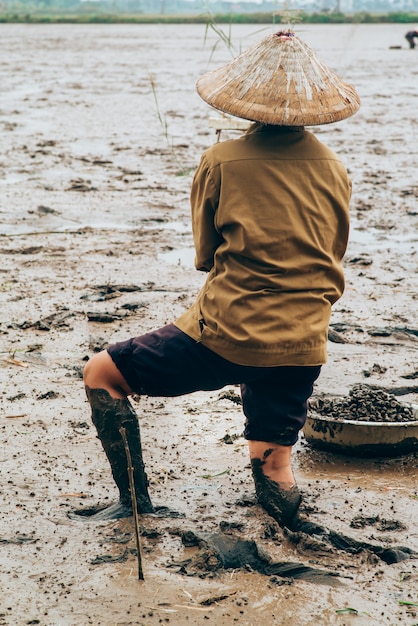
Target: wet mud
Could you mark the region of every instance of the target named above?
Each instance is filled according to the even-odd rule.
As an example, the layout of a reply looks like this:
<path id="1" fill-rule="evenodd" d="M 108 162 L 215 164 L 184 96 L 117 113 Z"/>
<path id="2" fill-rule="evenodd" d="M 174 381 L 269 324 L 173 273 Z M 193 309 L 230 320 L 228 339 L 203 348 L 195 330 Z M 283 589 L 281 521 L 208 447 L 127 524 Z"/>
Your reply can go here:
<path id="1" fill-rule="evenodd" d="M 0 25 L 7 61 L 1 65 L 0 126 L 3 132 L 0 159 L 0 493 L 0 625 L 37 623 L 43 626 L 199 625 L 348 626 L 412 626 L 418 622 L 417 452 L 393 456 L 349 455 L 313 447 L 302 434 L 293 454 L 293 469 L 302 498 L 299 517 L 311 526 L 283 529 L 258 504 L 244 432 L 238 388 L 177 398 L 133 398 L 133 407 L 139 419 L 149 494 L 155 513 L 140 516 L 144 581 L 138 581 L 134 519 L 92 520 L 90 515 L 70 517 L 76 509 L 97 513 L 120 499 L 108 462 L 92 422 L 81 376 L 87 358 L 111 344 L 170 322 L 191 305 L 205 277 L 193 269 L 193 249 L 188 198 L 192 174 L 203 150 L 217 139 L 207 120 L 214 115 L 194 92 L 198 75 L 231 59 L 230 53 L 204 25 L 24 25 Z M 360 384 L 392 394 L 403 407 L 417 404 L 417 217 L 416 54 L 405 48 L 403 25 L 301 25 L 302 38 L 359 91 L 363 103 L 358 115 L 344 122 L 311 130 L 343 158 L 353 182 L 350 241 L 344 264 L 347 290 L 333 309 L 328 346 L 329 358 L 314 388 L 314 400 L 338 401 Z M 260 38 L 259 27 L 238 25 L 230 33 L 237 51 Z M 176 519 L 156 515 L 159 505 L 183 515 Z M 182 536 L 198 536 L 198 545 L 184 545 Z M 156 89 L 158 109 L 150 85 L 150 73 Z M 284 568 L 272 574 L 269 565 Z M 223 131 L 221 139 L 237 135 Z"/>
<path id="2" fill-rule="evenodd" d="M 181 534 L 182 544 L 187 547 L 198 546 L 200 550 L 194 557 L 180 562 L 171 564 L 170 568 L 180 567 L 178 572 L 189 576 L 196 575 L 200 577 L 212 576 L 223 570 L 230 570 L 245 569 L 249 571 L 254 571 L 266 576 L 276 576 L 298 580 L 304 580 L 322 584 L 335 585 L 340 583 L 334 579 L 340 576 L 337 572 L 323 570 L 298 563 L 287 562 L 281 563 L 274 563 L 266 550 L 259 547 L 255 541 L 250 541 L 223 533 L 195 533 L 191 530 Z"/>

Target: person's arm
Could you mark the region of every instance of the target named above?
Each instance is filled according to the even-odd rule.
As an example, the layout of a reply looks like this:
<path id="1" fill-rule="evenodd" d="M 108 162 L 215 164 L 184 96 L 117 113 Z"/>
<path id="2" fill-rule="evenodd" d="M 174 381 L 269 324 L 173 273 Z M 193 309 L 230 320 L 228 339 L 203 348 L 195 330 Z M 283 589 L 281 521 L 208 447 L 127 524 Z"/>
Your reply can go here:
<path id="1" fill-rule="evenodd" d="M 215 251 L 222 241 L 222 237 L 217 230 L 215 224 L 215 216 L 219 198 L 219 189 L 215 182 L 207 162 L 205 155 L 203 155 L 194 176 L 190 195 L 192 214 L 192 223 L 194 242 L 196 254 L 195 259 L 195 266 L 197 270 L 209 272 L 213 266 Z"/>

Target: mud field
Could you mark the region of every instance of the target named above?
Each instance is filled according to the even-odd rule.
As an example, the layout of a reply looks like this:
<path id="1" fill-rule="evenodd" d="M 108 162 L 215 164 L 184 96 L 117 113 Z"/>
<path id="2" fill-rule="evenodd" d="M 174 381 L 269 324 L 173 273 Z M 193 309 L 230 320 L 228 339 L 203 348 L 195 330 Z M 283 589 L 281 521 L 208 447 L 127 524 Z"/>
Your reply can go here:
<path id="1" fill-rule="evenodd" d="M 207 120 L 214 115 L 195 93 L 194 82 L 201 73 L 230 59 L 230 52 L 213 32 L 205 42 L 205 26 L 142 26 L 0 25 L 1 47 L 0 80 L 0 383 L 0 624 L 56 626 L 188 625 L 361 626 L 418 625 L 417 453 L 399 458 L 356 458 L 315 450 L 301 437 L 294 455 L 294 469 L 304 498 L 302 510 L 309 522 L 330 530 L 328 535 L 284 532 L 256 506 L 237 392 L 234 388 L 175 399 L 144 398 L 137 405 L 153 504 L 169 506 L 185 516 L 177 519 L 143 516 L 140 520 L 144 581 L 138 581 L 134 521 L 94 522 L 71 518 L 73 510 L 114 501 L 116 494 L 106 460 L 92 427 L 81 378 L 84 361 L 111 342 L 153 329 L 176 318 L 193 301 L 204 277 L 194 270 L 188 198 L 192 174 L 202 151 L 217 139 Z M 353 179 L 352 230 L 345 265 L 348 288 L 333 310 L 328 360 L 313 397 L 331 400 L 346 396 L 354 385 L 367 384 L 389 392 L 405 405 L 418 404 L 417 232 L 418 212 L 417 100 L 418 52 L 406 48 L 403 25 L 367 26 L 300 26 L 296 32 L 361 93 L 362 108 L 354 118 L 313 131 L 343 157 Z M 236 53 L 272 29 L 233 25 L 231 34 Z"/>

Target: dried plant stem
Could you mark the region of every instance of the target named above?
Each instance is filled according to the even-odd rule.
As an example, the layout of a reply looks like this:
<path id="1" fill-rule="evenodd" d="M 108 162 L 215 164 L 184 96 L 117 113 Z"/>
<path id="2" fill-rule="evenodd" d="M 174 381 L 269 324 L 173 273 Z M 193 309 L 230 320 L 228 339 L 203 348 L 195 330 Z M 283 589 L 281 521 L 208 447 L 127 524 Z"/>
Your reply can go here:
<path id="1" fill-rule="evenodd" d="M 206 43 L 208 36 L 209 30 L 213 30 L 218 37 L 218 39 L 212 48 L 210 59 L 211 60 L 214 53 L 217 47 L 220 42 L 224 43 L 230 52 L 231 56 L 234 56 L 235 52 L 234 47 L 232 42 L 231 31 L 231 22 L 229 25 L 229 32 L 227 35 L 220 26 L 216 22 L 216 21 L 207 5 L 203 2 L 202 4 L 205 6 L 207 14 L 207 21 L 205 29 L 204 43 Z"/>
<path id="2" fill-rule="evenodd" d="M 291 30 L 291 27 L 298 23 L 302 20 L 301 11 L 300 9 L 295 9 L 291 8 L 293 0 L 283 0 L 281 10 L 275 10 L 273 14 L 273 19 L 275 23 L 275 16 L 278 15 L 281 23 L 287 25 L 287 28 Z"/>
<path id="3" fill-rule="evenodd" d="M 149 79 L 152 92 L 156 108 L 157 117 L 163 131 L 164 138 L 173 158 L 179 167 L 181 175 L 185 175 L 189 173 L 187 169 L 183 166 L 178 157 L 174 149 L 173 139 L 169 134 L 167 120 L 165 116 L 161 114 L 157 95 L 156 83 L 153 75 L 150 72 Z"/>
<path id="4" fill-rule="evenodd" d="M 138 564 L 138 576 L 139 580 L 144 580 L 144 576 L 143 572 L 140 539 L 139 524 L 137 506 L 134 479 L 134 473 L 129 446 L 126 435 L 126 429 L 120 426 L 119 430 L 124 444 L 127 460 L 127 467 L 130 487 L 135 530 Z"/>

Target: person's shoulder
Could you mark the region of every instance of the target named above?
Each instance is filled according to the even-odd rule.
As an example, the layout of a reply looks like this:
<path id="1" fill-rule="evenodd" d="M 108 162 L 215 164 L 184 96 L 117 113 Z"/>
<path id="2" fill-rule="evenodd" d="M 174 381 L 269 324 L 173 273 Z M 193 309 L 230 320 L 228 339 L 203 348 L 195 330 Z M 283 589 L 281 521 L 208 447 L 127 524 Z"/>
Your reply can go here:
<path id="1" fill-rule="evenodd" d="M 205 151 L 204 156 L 211 167 L 221 163 L 235 158 L 238 156 L 242 155 L 244 138 L 246 136 L 241 136 L 241 137 L 218 142 L 214 144 Z"/>
<path id="2" fill-rule="evenodd" d="M 309 131 L 305 131 L 305 145 L 310 147 L 315 152 L 318 157 L 331 159 L 340 161 L 340 159 L 333 149 L 332 149 L 320 140 L 313 132 Z"/>

